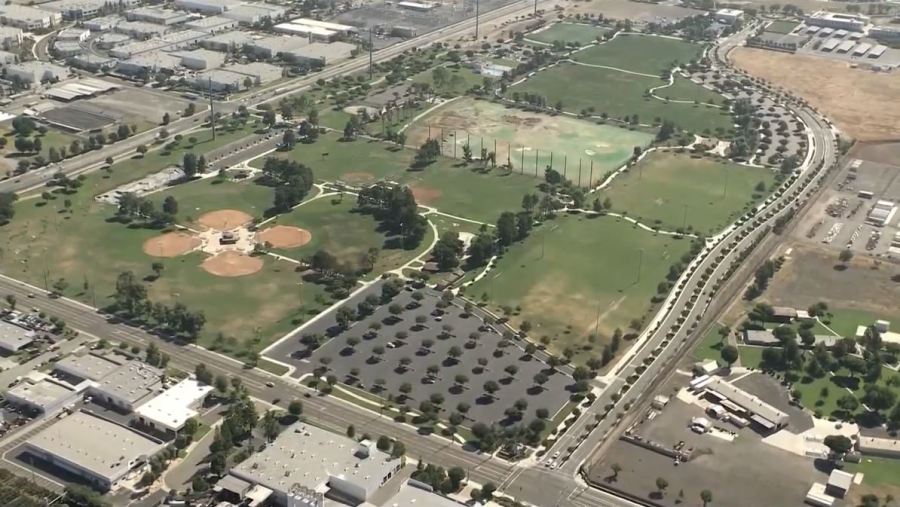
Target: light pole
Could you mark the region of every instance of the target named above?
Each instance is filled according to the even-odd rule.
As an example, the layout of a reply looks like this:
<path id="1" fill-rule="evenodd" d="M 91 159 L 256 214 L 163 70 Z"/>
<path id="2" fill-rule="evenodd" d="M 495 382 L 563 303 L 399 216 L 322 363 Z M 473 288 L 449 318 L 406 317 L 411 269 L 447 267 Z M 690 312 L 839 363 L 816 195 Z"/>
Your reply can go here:
<path id="1" fill-rule="evenodd" d="M 637 270 L 636 278 L 636 282 L 634 283 L 639 283 L 641 275 L 642 265 L 642 260 L 644 251 L 643 249 L 639 249 L 639 259 Z"/>

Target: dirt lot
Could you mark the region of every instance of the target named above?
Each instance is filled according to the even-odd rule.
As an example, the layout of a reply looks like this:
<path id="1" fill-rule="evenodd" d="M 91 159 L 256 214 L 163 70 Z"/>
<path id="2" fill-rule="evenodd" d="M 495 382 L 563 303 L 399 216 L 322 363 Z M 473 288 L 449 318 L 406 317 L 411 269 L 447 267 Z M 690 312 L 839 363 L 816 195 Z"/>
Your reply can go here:
<path id="1" fill-rule="evenodd" d="M 855 256 L 846 270 L 834 269 L 840 263 L 836 252 L 815 245 L 795 244 L 790 256 L 773 279 L 763 298 L 772 304 L 804 308 L 819 301 L 824 301 L 831 307 L 862 310 L 881 315 L 894 315 L 897 311 L 897 303 L 900 299 L 900 283 L 893 281 L 892 277 L 900 276 L 900 267 L 883 261 L 877 266 L 872 258 L 860 255 Z"/>
<path id="2" fill-rule="evenodd" d="M 311 235 L 309 231 L 300 228 L 280 225 L 277 225 L 259 232 L 258 239 L 265 243 L 269 243 L 275 248 L 296 248 L 306 245 L 311 239 Z"/>
<path id="3" fill-rule="evenodd" d="M 676 21 L 682 18 L 697 14 L 703 13 L 703 11 L 672 5 L 662 5 L 645 2 L 637 2 L 629 0 L 606 0 L 602 2 L 578 1 L 571 0 L 556 3 L 562 6 L 567 14 L 601 14 L 606 18 L 622 20 L 627 19 L 638 22 L 657 22 L 663 19 L 670 21 Z"/>
<path id="4" fill-rule="evenodd" d="M 210 257 L 203 262 L 201 266 L 207 272 L 216 276 L 227 277 L 236 277 L 249 275 L 259 271 L 263 268 L 264 261 L 258 257 L 253 257 L 237 252 L 227 251 L 212 257 Z"/>
<path id="5" fill-rule="evenodd" d="M 731 54 L 735 64 L 753 75 L 761 77 L 798 94 L 825 113 L 840 128 L 850 136 L 861 141 L 891 140 L 900 137 L 896 126 L 900 123 L 900 79 L 896 73 L 879 73 L 859 68 L 850 68 L 846 63 L 808 56 L 793 55 L 771 51 L 746 48 L 739 48 Z"/>
<path id="6" fill-rule="evenodd" d="M 872 162 L 885 164 L 900 165 L 900 142 L 883 142 L 879 143 L 859 143 L 854 146 L 851 154 L 856 158 Z"/>
<path id="7" fill-rule="evenodd" d="M 201 240 L 194 235 L 181 232 L 174 232 L 151 238 L 144 242 L 143 247 L 143 251 L 148 255 L 159 257 L 174 257 L 182 255 L 195 249 L 201 244 Z"/>

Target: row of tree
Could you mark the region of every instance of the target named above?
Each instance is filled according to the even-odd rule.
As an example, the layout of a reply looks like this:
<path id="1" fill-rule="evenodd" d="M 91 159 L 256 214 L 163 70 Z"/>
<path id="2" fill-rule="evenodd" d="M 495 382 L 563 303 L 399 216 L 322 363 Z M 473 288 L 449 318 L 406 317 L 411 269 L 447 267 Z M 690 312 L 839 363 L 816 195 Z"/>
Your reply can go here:
<path id="1" fill-rule="evenodd" d="M 400 235 L 402 247 L 406 249 L 415 249 L 424 238 L 428 228 L 427 221 L 424 217 L 418 214 L 418 206 L 411 191 L 408 187 L 388 184 L 377 184 L 359 191 L 357 202 L 357 209 L 363 212 L 372 214 L 391 234 Z"/>
<path id="2" fill-rule="evenodd" d="M 161 303 L 154 303 L 148 297 L 146 286 L 139 281 L 131 271 L 126 271 L 118 275 L 113 296 L 114 302 L 108 310 L 129 319 L 147 322 L 151 321 L 161 330 L 192 341 L 196 339 L 206 322 L 203 312 L 191 312 L 181 303 L 177 303 L 171 307 Z"/>

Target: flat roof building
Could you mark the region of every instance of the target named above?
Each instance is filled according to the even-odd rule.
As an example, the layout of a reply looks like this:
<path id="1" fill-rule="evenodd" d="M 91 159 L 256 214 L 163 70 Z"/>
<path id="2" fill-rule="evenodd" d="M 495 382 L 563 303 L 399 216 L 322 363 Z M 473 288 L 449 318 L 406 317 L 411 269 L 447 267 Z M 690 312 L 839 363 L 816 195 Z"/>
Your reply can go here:
<path id="1" fill-rule="evenodd" d="M 862 56 L 872 48 L 872 45 L 868 43 L 859 43 L 853 50 L 854 56 Z"/>
<path id="2" fill-rule="evenodd" d="M 257 57 L 270 59 L 310 44 L 306 39 L 298 37 L 282 36 L 272 36 L 253 40 L 247 44 L 247 48 L 254 53 Z"/>
<path id="3" fill-rule="evenodd" d="M 167 9 L 152 7 L 139 7 L 125 13 L 126 18 L 130 21 L 143 21 L 163 25 L 172 25 L 185 22 L 189 19 L 189 16 L 183 12 Z"/>
<path id="4" fill-rule="evenodd" d="M 249 25 L 253 25 L 261 22 L 266 19 L 274 21 L 285 16 L 288 11 L 284 8 L 279 6 L 260 3 L 248 3 L 228 9 L 220 15 L 237 21 L 242 24 Z"/>
<path id="5" fill-rule="evenodd" d="M 51 378 L 45 378 L 38 381 L 26 379 L 11 388 L 5 393 L 5 397 L 11 404 L 31 410 L 36 413 L 51 414 L 76 401 L 79 395 L 77 390 L 56 381 Z"/>
<path id="6" fill-rule="evenodd" d="M 424 2 L 402 1 L 397 3 L 397 6 L 401 8 L 421 12 L 427 12 L 432 10 L 435 8 L 435 4 Z"/>
<path id="7" fill-rule="evenodd" d="M 716 11 L 715 15 L 715 19 L 721 23 L 729 24 L 733 24 L 739 20 L 743 18 L 744 12 L 738 9 L 731 9 L 723 8 Z"/>
<path id="8" fill-rule="evenodd" d="M 411 480 L 401 486 L 397 493 L 381 505 L 384 507 L 460 507 L 466 505 L 417 486 L 417 481 Z"/>
<path id="9" fill-rule="evenodd" d="M 222 16 L 211 16 L 203 18 L 192 20 L 186 23 L 185 26 L 193 30 L 204 32 L 210 34 L 214 34 L 221 33 L 236 29 L 239 25 L 238 21 L 233 19 Z"/>
<path id="10" fill-rule="evenodd" d="M 160 392 L 162 385 L 161 380 L 163 371 L 135 359 L 120 366 L 114 370 L 88 389 L 98 402 L 129 412 L 133 411 L 142 404 L 147 402 Z"/>
<path id="11" fill-rule="evenodd" d="M 355 45 L 343 42 L 333 42 L 331 43 L 314 43 L 295 49 L 282 52 L 280 54 L 287 59 L 296 62 L 316 63 L 322 66 L 349 58 L 356 47 Z"/>
<path id="12" fill-rule="evenodd" d="M 119 16 L 112 15 L 99 17 L 83 22 L 83 26 L 93 32 L 102 32 L 111 30 L 122 20 Z"/>
<path id="13" fill-rule="evenodd" d="M 330 30 L 346 35 L 358 32 L 356 27 L 349 25 L 323 21 L 321 21 L 309 18 L 297 18 L 290 21 L 290 23 L 295 24 L 313 26 Z"/>
<path id="14" fill-rule="evenodd" d="M 225 61 L 225 54 L 205 49 L 196 49 L 194 50 L 177 52 L 172 55 L 181 58 L 181 65 L 193 70 L 204 70 L 221 67 Z"/>
<path id="15" fill-rule="evenodd" d="M 128 360 L 116 361 L 115 356 L 102 356 L 90 353 L 82 355 L 70 355 L 58 361 L 54 365 L 54 370 L 74 378 L 83 380 L 98 381 L 109 375 L 122 366 Z"/>
<path id="16" fill-rule="evenodd" d="M 838 469 L 834 469 L 829 476 L 826 486 L 826 493 L 837 498 L 843 498 L 849 491 L 853 482 L 854 474 L 849 473 Z"/>
<path id="17" fill-rule="evenodd" d="M 73 56 L 82 53 L 83 49 L 79 43 L 75 41 L 62 41 L 58 40 L 53 43 L 52 49 L 55 56 L 65 58 Z"/>
<path id="18" fill-rule="evenodd" d="M 893 41 L 900 40 L 900 27 L 886 26 L 874 26 L 868 31 L 868 36 L 879 41 Z"/>
<path id="19" fill-rule="evenodd" d="M 4 26 L 0 26 L 0 46 L 7 49 L 14 46 L 21 44 L 23 39 L 23 33 L 21 28 Z"/>
<path id="20" fill-rule="evenodd" d="M 143 21 L 120 21 L 113 30 L 119 33 L 125 34 L 135 39 L 144 40 L 158 37 L 170 31 L 169 26 Z"/>
<path id="21" fill-rule="evenodd" d="M 292 23 L 280 23 L 273 27 L 274 31 L 290 35 L 294 35 L 303 37 L 307 37 L 313 40 L 324 41 L 331 41 L 340 36 L 338 32 L 326 28 Z"/>
<path id="22" fill-rule="evenodd" d="M 93 54 L 82 54 L 84 53 L 77 55 L 70 58 L 67 63 L 74 67 L 93 72 L 109 69 L 115 66 L 117 59 L 104 57 Z"/>
<path id="23" fill-rule="evenodd" d="M 106 9 L 117 9 L 120 5 L 126 7 L 136 4 L 138 0 L 57 0 L 41 4 L 41 8 L 58 12 L 67 20 L 79 21 L 89 19 L 103 14 Z"/>
<path id="24" fill-rule="evenodd" d="M 886 51 L 888 49 L 887 46 L 879 44 L 874 47 L 868 54 L 868 58 L 878 58 L 882 56 Z"/>
<path id="25" fill-rule="evenodd" d="M 744 333 L 744 343 L 749 345 L 766 346 L 780 345 L 782 343 L 775 336 L 772 331 L 767 329 L 759 330 L 748 329 Z"/>
<path id="26" fill-rule="evenodd" d="M 247 32 L 233 31 L 227 31 L 207 38 L 201 41 L 199 45 L 211 50 L 225 52 L 231 52 L 239 50 L 246 44 L 254 40 Z"/>
<path id="27" fill-rule="evenodd" d="M 896 458 L 900 457 L 900 439 L 874 437 L 859 435 L 857 443 L 857 448 L 862 454 L 880 456 L 892 458 Z"/>
<path id="28" fill-rule="evenodd" d="M 68 76 L 68 69 L 57 65 L 46 62 L 34 61 L 26 61 L 6 67 L 6 79 L 13 79 L 17 78 L 24 83 L 34 86 L 47 81 L 57 81 L 63 79 Z"/>
<path id="29" fill-rule="evenodd" d="M 187 420 L 198 415 L 196 409 L 214 388 L 189 378 L 182 381 L 166 390 L 161 394 L 139 407 L 135 411 L 136 420 L 141 424 L 162 432 L 176 432 L 181 430 Z"/>
<path id="30" fill-rule="evenodd" d="M 263 450 L 254 454 L 231 470 L 229 475 L 246 483 L 267 488 L 277 505 L 323 505 L 325 493 L 331 492 L 356 503 L 365 502 L 400 469 L 400 461 L 376 449 L 369 441 L 357 442 L 353 439 L 302 423 L 297 423 L 281 433 L 273 443 Z M 223 480 L 218 485 L 231 491 L 228 481 Z"/>
<path id="31" fill-rule="evenodd" d="M 46 29 L 59 24 L 62 20 L 62 16 L 59 12 L 55 12 L 27 6 L 18 4 L 10 4 L 8 5 L 0 5 L 0 23 L 25 30 L 32 31 Z"/>
<path id="32" fill-rule="evenodd" d="M 205 90 L 211 88 L 215 91 L 230 93 L 245 89 L 248 81 L 254 86 L 270 82 L 280 78 L 283 72 L 281 67 L 260 62 L 255 62 L 246 64 L 236 64 L 204 72 L 197 74 L 193 83 L 195 87 Z"/>
<path id="33" fill-rule="evenodd" d="M 177 8 L 189 11 L 210 14 L 220 14 L 241 4 L 240 0 L 175 0 L 174 5 Z"/>
<path id="34" fill-rule="evenodd" d="M 18 62 L 18 54 L 6 51 L 0 51 L 0 67 Z M 1 325 L 0 328 L 0 349 L 13 351 L 8 347 L 17 345 L 17 343 L 11 343 L 4 346 L 4 335 L 3 330 Z"/>
<path id="35" fill-rule="evenodd" d="M 779 429 L 787 425 L 789 421 L 789 415 L 755 396 L 719 378 L 713 378 L 707 386 L 707 390 L 713 392 L 719 399 L 726 399 L 740 406 L 749 414 L 748 418 L 768 431 Z"/>
<path id="36" fill-rule="evenodd" d="M 841 53 L 847 53 L 855 46 L 855 42 L 851 40 L 846 41 L 842 42 L 836 47 L 836 52 Z"/>
<path id="37" fill-rule="evenodd" d="M 806 24 L 813 25 L 835 29 L 840 29 L 856 31 L 863 31 L 869 22 L 869 18 L 863 15 L 855 14 L 836 13 L 827 11 L 818 11 L 806 17 Z"/>
<path id="38" fill-rule="evenodd" d="M 11 353 L 15 353 L 24 347 L 30 344 L 34 341 L 34 332 L 19 326 L 4 321 L 0 321 L 0 349 L 4 350 Z M 5 53 L 12 56 L 12 62 L 8 56 L 4 56 L 4 65 L 11 64 L 15 64 L 16 59 L 16 55 L 12 53 Z"/>
<path id="39" fill-rule="evenodd" d="M 36 457 L 70 473 L 74 474 L 86 480 L 102 491 L 114 489 L 118 482 L 164 447 L 161 442 L 136 432 L 128 428 L 91 414 L 79 411 L 58 421 L 26 441 L 26 451 Z"/>

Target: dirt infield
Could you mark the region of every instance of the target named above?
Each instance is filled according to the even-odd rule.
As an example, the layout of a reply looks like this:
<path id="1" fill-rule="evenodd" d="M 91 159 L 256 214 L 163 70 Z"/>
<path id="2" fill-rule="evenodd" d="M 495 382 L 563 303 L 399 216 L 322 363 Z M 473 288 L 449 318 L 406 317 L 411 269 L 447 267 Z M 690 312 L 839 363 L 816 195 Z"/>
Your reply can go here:
<path id="1" fill-rule="evenodd" d="M 275 248 L 297 248 L 306 245 L 311 239 L 311 232 L 297 227 L 277 225 L 259 232 L 257 236 L 258 241 L 271 244 Z"/>
<path id="2" fill-rule="evenodd" d="M 412 185 L 411 189 L 417 204 L 428 205 L 436 201 L 443 193 L 438 189 L 416 185 Z"/>
<path id="3" fill-rule="evenodd" d="M 191 251 L 200 246 L 201 241 L 197 236 L 182 232 L 171 232 L 146 240 L 143 245 L 143 250 L 147 255 L 159 257 L 174 257 L 182 255 Z"/>
<path id="4" fill-rule="evenodd" d="M 262 269 L 264 262 L 260 257 L 253 257 L 237 252 L 227 251 L 208 258 L 200 265 L 205 271 L 216 276 L 227 277 L 236 277 L 249 275 L 257 272 Z"/>
<path id="5" fill-rule="evenodd" d="M 804 98 L 834 121 L 843 131 L 860 141 L 892 140 L 898 138 L 897 126 L 900 121 L 900 80 L 892 73 L 878 73 L 861 68 L 850 68 L 848 63 L 810 56 L 805 56 L 748 48 L 738 48 L 732 53 L 735 64 L 755 76 L 763 78 Z"/>
<path id="6" fill-rule="evenodd" d="M 198 223 L 204 226 L 212 229 L 223 230 L 232 229 L 250 222 L 254 219 L 252 216 L 241 211 L 226 209 L 209 212 L 198 218 Z"/>

